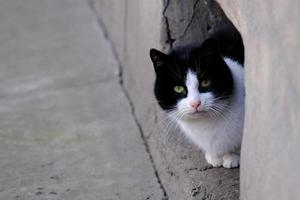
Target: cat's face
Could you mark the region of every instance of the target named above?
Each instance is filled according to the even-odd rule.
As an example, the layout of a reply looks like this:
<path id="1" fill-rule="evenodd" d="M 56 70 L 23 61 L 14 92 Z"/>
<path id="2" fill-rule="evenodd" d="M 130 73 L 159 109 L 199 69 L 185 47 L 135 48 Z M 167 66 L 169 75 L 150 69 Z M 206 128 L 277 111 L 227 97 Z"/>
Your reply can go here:
<path id="1" fill-rule="evenodd" d="M 175 50 L 169 55 L 164 54 L 154 49 L 150 50 L 150 56 L 153 62 L 156 74 L 156 78 L 154 90 L 156 98 L 161 108 L 173 114 L 178 118 L 197 118 L 205 116 L 212 116 L 221 114 L 227 108 L 233 88 L 233 82 L 231 72 L 218 51 L 214 41 L 207 40 L 200 48 L 181 49 Z"/>

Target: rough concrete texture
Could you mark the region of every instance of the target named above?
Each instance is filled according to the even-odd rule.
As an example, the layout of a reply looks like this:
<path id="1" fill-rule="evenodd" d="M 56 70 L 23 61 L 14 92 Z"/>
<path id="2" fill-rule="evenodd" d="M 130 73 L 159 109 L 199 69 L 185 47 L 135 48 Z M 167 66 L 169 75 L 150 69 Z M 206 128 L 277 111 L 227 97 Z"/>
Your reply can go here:
<path id="1" fill-rule="evenodd" d="M 246 200 L 254 200 L 261 199 L 268 200 L 279 199 L 283 200 L 294 199 L 300 199 L 300 193 L 299 189 L 300 181 L 300 172 L 299 168 L 300 158 L 300 149 L 299 145 L 300 137 L 299 132 L 300 112 L 300 94 L 299 90 L 300 82 L 299 78 L 300 70 L 299 58 L 300 44 L 299 38 L 300 32 L 299 14 L 300 10 L 300 2 L 296 0 L 279 1 L 281 0 L 252 1 L 242 0 L 229 3 L 220 0 L 220 3 L 226 12 L 240 30 L 242 34 L 245 45 L 246 61 L 245 65 L 246 69 L 246 107 L 245 130 L 243 141 L 242 150 L 241 183 L 241 199 Z"/>
<path id="2" fill-rule="evenodd" d="M 187 1 L 173 0 L 164 0 L 163 19 L 163 28 L 161 41 L 164 48 L 166 49 L 182 45 L 191 44 L 201 44 L 205 38 L 207 38 L 209 34 L 213 32 L 218 25 L 227 20 L 223 12 L 215 1 L 209 0 L 191 0 Z"/>
<path id="3" fill-rule="evenodd" d="M 128 96 L 132 103 L 134 116 L 140 126 L 140 130 L 149 148 L 149 151 L 153 158 L 161 188 L 165 191 L 165 198 L 177 200 L 188 199 L 234 200 L 239 198 L 239 169 L 226 169 L 218 168 L 212 169 L 205 161 L 202 153 L 185 138 L 178 129 L 174 129 L 158 107 L 154 99 L 153 94 L 154 71 L 149 56 L 149 48 L 156 48 L 166 50 L 172 46 L 181 45 L 189 43 L 200 43 L 207 37 L 208 33 L 213 31 L 217 25 L 225 20 L 224 15 L 215 2 L 202 0 L 188 0 L 183 2 L 175 0 L 164 1 L 134 0 L 113 1 L 109 0 L 93 0 L 90 4 L 97 15 L 99 23 L 103 26 L 119 60 L 119 65 L 123 68 L 124 85 L 128 92 Z"/>
<path id="4" fill-rule="evenodd" d="M 0 199 L 29 200 L 40 199 L 89 200 L 130 199 L 134 200 L 147 199 L 164 199 L 164 193 L 158 182 L 151 158 L 148 153 L 138 127 L 131 112 L 132 108 L 126 96 L 126 91 L 122 85 L 119 65 L 109 42 L 105 37 L 88 2 L 80 0 L 29 0 L 25 2 L 21 0 L 7 0 L 1 2 L 0 11 L 0 58 L 1 62 L 0 77 Z"/>

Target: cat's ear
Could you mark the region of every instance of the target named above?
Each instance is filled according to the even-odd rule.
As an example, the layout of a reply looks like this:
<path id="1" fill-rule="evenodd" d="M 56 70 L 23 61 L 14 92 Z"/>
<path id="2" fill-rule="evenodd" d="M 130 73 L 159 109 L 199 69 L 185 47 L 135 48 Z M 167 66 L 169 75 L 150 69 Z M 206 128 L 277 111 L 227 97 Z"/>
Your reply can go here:
<path id="1" fill-rule="evenodd" d="M 207 39 L 202 43 L 201 48 L 201 52 L 203 56 L 209 56 L 207 57 L 213 56 L 220 55 L 219 49 L 217 41 L 213 38 L 209 38 Z"/>
<path id="2" fill-rule="evenodd" d="M 155 70 L 156 72 L 157 70 L 157 69 L 166 63 L 168 59 L 168 55 L 165 54 L 155 49 L 151 49 L 150 52 L 150 57 L 153 63 Z"/>

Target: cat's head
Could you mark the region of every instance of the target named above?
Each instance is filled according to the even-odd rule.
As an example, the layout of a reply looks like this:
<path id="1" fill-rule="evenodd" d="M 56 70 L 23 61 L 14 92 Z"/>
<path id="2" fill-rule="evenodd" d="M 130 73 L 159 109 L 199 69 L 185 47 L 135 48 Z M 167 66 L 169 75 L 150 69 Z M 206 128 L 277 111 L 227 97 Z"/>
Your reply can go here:
<path id="1" fill-rule="evenodd" d="M 199 47 L 185 47 L 175 49 L 168 55 L 154 49 L 150 49 L 150 56 L 153 63 L 156 74 L 156 78 L 154 92 L 157 100 L 162 109 L 177 116 L 177 118 L 195 118 L 220 115 L 227 108 L 233 88 L 233 80 L 230 70 L 224 61 L 218 49 L 217 44 L 213 39 L 208 39 Z"/>

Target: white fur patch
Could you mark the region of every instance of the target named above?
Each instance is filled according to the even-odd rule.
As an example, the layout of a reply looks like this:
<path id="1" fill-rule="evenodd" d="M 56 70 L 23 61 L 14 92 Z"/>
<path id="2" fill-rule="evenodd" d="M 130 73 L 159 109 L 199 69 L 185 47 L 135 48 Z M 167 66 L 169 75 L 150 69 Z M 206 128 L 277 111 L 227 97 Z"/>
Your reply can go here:
<path id="1" fill-rule="evenodd" d="M 218 167 L 222 166 L 223 162 L 223 160 L 222 156 L 215 155 L 207 153 L 205 153 L 205 157 L 208 163 L 212 165 L 214 167 Z"/>
<path id="2" fill-rule="evenodd" d="M 240 160 L 240 156 L 236 154 L 230 153 L 229 154 L 225 154 L 223 157 L 223 167 L 226 168 L 234 168 L 239 166 Z"/>
<path id="3" fill-rule="evenodd" d="M 221 117 L 213 119 L 207 116 L 199 118 L 181 118 L 177 121 L 186 135 L 198 146 L 205 152 L 207 161 L 215 166 L 220 166 L 220 158 L 223 158 L 222 163 L 223 166 L 229 168 L 238 166 L 239 162 L 239 152 L 243 133 L 244 115 L 244 97 L 245 93 L 244 88 L 244 68 L 238 63 L 229 58 L 224 58 L 224 60 L 228 66 L 232 74 L 234 85 L 232 96 L 228 107 L 229 111 L 224 112 Z M 206 105 L 213 103 L 214 96 L 211 92 L 204 93 L 200 93 L 198 89 L 198 80 L 196 74 L 191 71 L 188 71 L 186 82 L 188 93 L 187 97 L 179 101 L 177 105 L 177 109 L 182 115 L 194 113 L 195 109 L 190 106 L 190 101 L 199 100 L 201 101 L 200 109 L 207 109 Z"/>

